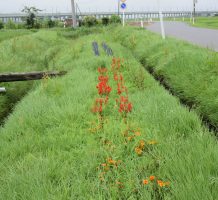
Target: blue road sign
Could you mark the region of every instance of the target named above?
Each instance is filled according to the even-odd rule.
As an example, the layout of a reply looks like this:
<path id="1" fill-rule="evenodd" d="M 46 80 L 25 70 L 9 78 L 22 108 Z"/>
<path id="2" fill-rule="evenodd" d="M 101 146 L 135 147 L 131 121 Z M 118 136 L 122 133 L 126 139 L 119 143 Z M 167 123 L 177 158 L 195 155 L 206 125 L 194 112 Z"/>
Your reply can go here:
<path id="1" fill-rule="evenodd" d="M 126 3 L 122 3 L 121 6 L 122 9 L 126 9 L 127 6 Z"/>

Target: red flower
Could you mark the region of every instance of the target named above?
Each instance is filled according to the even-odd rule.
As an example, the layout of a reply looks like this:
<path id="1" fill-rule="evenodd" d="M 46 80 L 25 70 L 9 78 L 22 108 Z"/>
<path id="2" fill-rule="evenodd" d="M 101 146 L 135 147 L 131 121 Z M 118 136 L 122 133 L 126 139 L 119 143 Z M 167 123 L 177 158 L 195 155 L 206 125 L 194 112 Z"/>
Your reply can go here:
<path id="1" fill-rule="evenodd" d="M 108 86 L 106 82 L 99 82 L 98 86 L 97 84 L 98 93 L 101 95 L 106 95 L 111 94 L 109 93 L 113 90 L 112 89 L 109 85 Z"/>
<path id="2" fill-rule="evenodd" d="M 132 105 L 133 104 L 129 102 L 128 97 L 121 96 L 119 100 L 117 100 L 117 103 L 119 103 L 119 112 L 121 113 L 125 112 L 126 113 L 131 112 L 133 107 Z"/>
<path id="3" fill-rule="evenodd" d="M 102 75 L 98 77 L 98 80 L 102 82 L 108 82 L 109 79 L 108 76 L 104 76 Z"/>
<path id="4" fill-rule="evenodd" d="M 102 74 L 107 73 L 107 68 L 103 68 L 99 67 L 98 70 L 99 73 Z"/>

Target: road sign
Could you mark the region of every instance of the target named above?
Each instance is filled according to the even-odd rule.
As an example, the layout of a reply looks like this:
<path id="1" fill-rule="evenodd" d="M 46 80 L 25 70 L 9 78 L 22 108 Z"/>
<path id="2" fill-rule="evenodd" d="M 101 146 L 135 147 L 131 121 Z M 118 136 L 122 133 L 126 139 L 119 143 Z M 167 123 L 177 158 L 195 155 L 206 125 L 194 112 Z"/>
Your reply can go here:
<path id="1" fill-rule="evenodd" d="M 126 3 L 122 3 L 121 6 L 122 9 L 125 10 L 127 6 Z"/>

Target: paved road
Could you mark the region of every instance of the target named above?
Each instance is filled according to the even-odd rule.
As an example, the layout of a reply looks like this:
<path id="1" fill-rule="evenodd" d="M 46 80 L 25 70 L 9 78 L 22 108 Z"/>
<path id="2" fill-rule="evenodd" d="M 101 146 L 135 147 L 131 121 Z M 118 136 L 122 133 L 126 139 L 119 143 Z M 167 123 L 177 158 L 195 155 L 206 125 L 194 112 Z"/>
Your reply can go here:
<path id="1" fill-rule="evenodd" d="M 203 28 L 199 28 L 193 27 L 185 23 L 181 22 L 164 22 L 166 35 L 168 36 L 172 36 L 180 39 L 185 40 L 194 44 L 204 47 L 212 49 L 218 52 L 218 30 L 215 30 Z M 147 27 L 147 29 L 157 33 L 161 33 L 160 27 L 160 23 L 159 22 L 155 22 Z"/>

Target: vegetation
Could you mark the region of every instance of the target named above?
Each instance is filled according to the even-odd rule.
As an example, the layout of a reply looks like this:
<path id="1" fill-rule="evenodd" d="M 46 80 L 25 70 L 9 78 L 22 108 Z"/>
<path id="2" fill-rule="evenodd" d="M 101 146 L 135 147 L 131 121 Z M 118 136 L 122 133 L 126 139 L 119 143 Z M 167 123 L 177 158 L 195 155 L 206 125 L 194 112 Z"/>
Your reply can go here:
<path id="1" fill-rule="evenodd" d="M 82 26 L 83 25 L 87 27 L 90 27 L 95 26 L 99 23 L 98 22 L 96 18 L 97 17 L 92 16 L 88 16 L 84 18 L 82 22 Z"/>
<path id="2" fill-rule="evenodd" d="M 16 29 L 16 25 L 11 19 L 9 20 L 8 21 L 5 25 L 5 28 L 8 29 Z"/>
<path id="3" fill-rule="evenodd" d="M 169 38 L 165 41 L 162 40 L 160 36 L 139 29 L 137 30 L 133 28 L 126 28 L 125 32 L 120 35 L 121 29 L 117 29 L 114 33 L 116 41 L 121 41 L 122 45 L 129 48 L 143 65 L 158 79 L 184 102 L 197 111 L 201 115 L 203 119 L 216 129 L 218 129 L 218 105 L 217 98 L 218 88 L 217 90 L 218 81 L 217 77 L 218 71 L 218 54 L 212 51 L 194 46 L 185 42 L 178 41 Z"/>
<path id="4" fill-rule="evenodd" d="M 27 14 L 26 18 L 25 19 L 26 23 L 26 27 L 29 29 L 36 28 L 40 28 L 40 25 L 38 21 L 37 20 L 37 16 L 36 16 L 39 11 L 41 11 L 41 10 L 34 7 L 29 7 L 25 6 L 23 10 L 21 11 Z"/>
<path id="5" fill-rule="evenodd" d="M 164 90 L 143 68 L 139 60 L 160 68 L 164 64 L 168 57 L 174 59 L 171 48 L 179 47 L 193 49 L 197 51 L 207 52 L 187 44 L 168 40 L 165 45 L 156 35 L 131 28 L 126 28 L 121 38 L 120 28 L 110 26 L 107 31 L 104 27 L 99 34 L 84 36 L 76 40 L 66 39 L 60 32 L 52 31 L 41 31 L 15 40 L 5 41 L 0 44 L 1 58 L 0 67 L 1 71 L 9 71 L 9 66 L 18 71 L 33 69 L 60 69 L 68 70 L 68 76 L 51 80 L 47 77 L 37 82 L 33 90 L 18 104 L 0 132 L 1 137 L 0 144 L 0 199 L 83 199 L 216 199 L 218 187 L 217 177 L 218 153 L 217 141 L 209 131 L 201 125 L 201 121 L 195 113 L 182 106 L 177 99 Z M 114 54 L 117 58 L 113 59 L 106 55 L 101 45 L 104 40 L 113 50 Z M 99 42 L 100 57 L 95 57 L 91 45 L 93 41 Z M 108 98 L 108 104 L 104 104 L 102 113 L 98 106 L 101 101 Z M 106 85 L 107 90 L 100 90 L 102 85 Z M 128 102 L 128 110 L 125 106 L 122 101 Z M 139 41 L 146 50 L 146 55 L 141 47 Z M 196 71 L 196 77 L 202 75 Z M 162 51 L 167 55 L 163 58 Z M 77 30 L 78 35 L 83 31 Z M 189 63 L 190 70 L 194 69 Z M 160 53 L 157 48 L 163 49 Z M 137 55 L 138 61 L 133 55 Z M 179 74 L 186 80 L 183 74 Z"/>
<path id="6" fill-rule="evenodd" d="M 95 34 L 102 33 L 104 30 L 104 28 L 100 26 L 88 27 L 82 26 L 84 27 L 77 28 L 79 29 L 72 30 L 72 28 L 68 28 L 63 30 L 58 30 L 58 35 L 63 37 L 67 39 L 76 39 L 82 36 L 88 35 L 91 34 Z"/>
<path id="7" fill-rule="evenodd" d="M 0 30 L 4 28 L 4 24 L 0 19 Z"/>
<path id="8" fill-rule="evenodd" d="M 194 26 L 198 27 L 209 28 L 214 29 L 218 29 L 218 16 L 213 16 L 215 17 L 200 17 L 196 18 L 196 20 Z"/>
<path id="9" fill-rule="evenodd" d="M 110 21 L 111 20 L 107 17 L 103 17 L 102 20 L 102 24 L 104 25 L 108 25 Z"/>
<path id="10" fill-rule="evenodd" d="M 115 23 L 113 24 L 117 24 L 121 23 L 121 18 L 117 15 L 112 15 L 110 19 L 110 23 L 112 24 Z"/>
<path id="11" fill-rule="evenodd" d="M 189 18 L 184 18 L 184 22 L 186 22 L 192 26 L 205 28 L 218 29 L 218 16 L 215 16 L 211 17 L 196 17 L 195 19 L 195 23 L 193 26 L 192 20 Z M 165 18 L 165 20 L 170 21 L 182 21 L 183 23 L 183 18 Z M 155 19 L 158 20 L 160 19 Z"/>
<path id="12" fill-rule="evenodd" d="M 26 30 L 8 30 L 2 29 L 4 30 L 0 30 L 0 42 L 1 42 L 8 39 L 16 37 L 25 35 L 33 33 L 32 31 Z"/>
<path id="13" fill-rule="evenodd" d="M 58 37 L 56 32 L 43 32 L 28 35 L 21 37 L 16 37 L 20 34 L 27 34 L 32 33 L 27 31 L 25 32 L 16 31 L 10 36 L 14 39 L 4 41 L 0 43 L 0 73 L 11 72 L 25 72 L 37 70 L 48 70 L 55 69 L 55 64 L 52 58 L 57 54 L 60 49 L 62 42 Z M 1 84 L 1 86 L 5 86 L 7 89 L 7 93 L 0 97 L 0 124 L 2 121 L 8 114 L 13 108 L 15 103 L 21 99 L 33 86 L 33 82 L 26 82 L 24 83 L 15 83 Z M 52 67 L 49 68 L 49 62 L 52 62 Z M 6 31 L 5 33 L 9 35 L 11 32 Z"/>
<path id="14" fill-rule="evenodd" d="M 101 20 L 97 20 L 96 17 L 92 16 L 88 16 L 86 17 L 81 21 L 80 22 L 80 26 L 92 27 L 98 25 L 102 25 L 106 26 L 110 24 L 117 24 L 121 23 L 121 20 L 119 16 L 115 15 L 111 16 L 111 18 L 105 17 L 104 16 Z"/>

